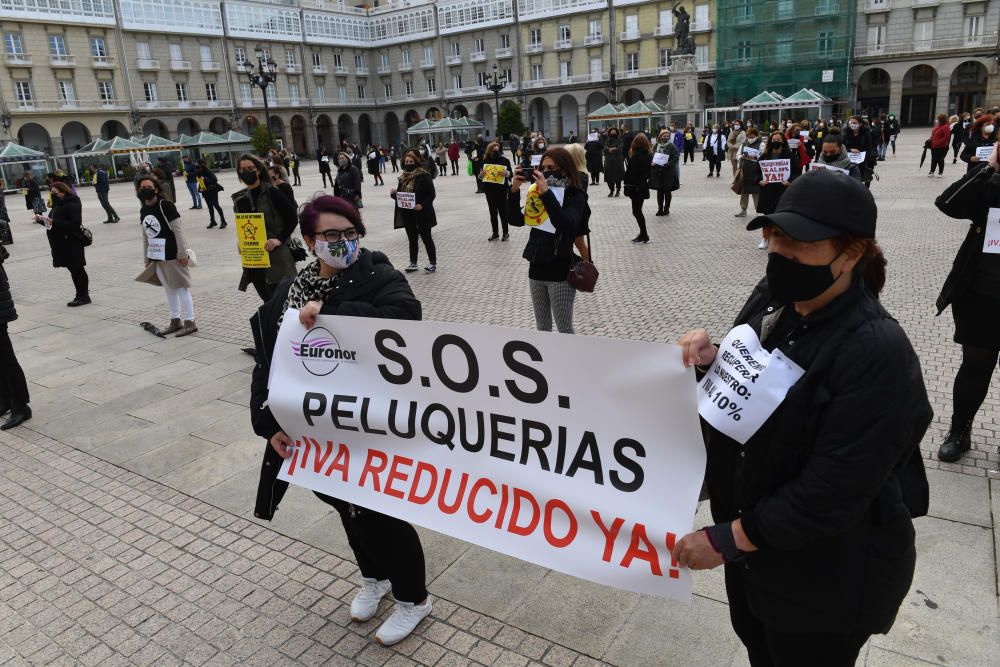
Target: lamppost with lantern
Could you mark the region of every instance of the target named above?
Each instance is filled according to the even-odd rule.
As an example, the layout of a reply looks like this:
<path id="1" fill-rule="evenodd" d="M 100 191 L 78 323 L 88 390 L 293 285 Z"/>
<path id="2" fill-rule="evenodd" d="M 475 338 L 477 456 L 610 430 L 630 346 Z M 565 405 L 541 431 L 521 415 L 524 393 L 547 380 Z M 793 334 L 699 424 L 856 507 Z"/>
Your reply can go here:
<path id="1" fill-rule="evenodd" d="M 12 125 L 13 121 L 12 115 L 5 109 L 0 113 L 0 126 L 2 126 L 5 135 L 10 136 L 9 132 Z"/>
<path id="2" fill-rule="evenodd" d="M 268 87 L 275 84 L 277 68 L 276 63 L 264 50 L 261 46 L 257 46 L 254 51 L 258 61 L 256 67 L 245 60 L 237 64 L 237 69 L 245 74 L 251 86 L 261 88 L 264 100 L 265 122 L 270 147 L 275 146 L 271 130 L 267 91 Z"/>
<path id="3" fill-rule="evenodd" d="M 499 132 L 499 94 L 508 84 L 506 73 L 500 73 L 497 64 L 493 64 L 492 73 L 485 76 L 486 88 L 495 94 L 495 108 L 496 118 L 495 137 L 498 141 L 500 139 Z"/>

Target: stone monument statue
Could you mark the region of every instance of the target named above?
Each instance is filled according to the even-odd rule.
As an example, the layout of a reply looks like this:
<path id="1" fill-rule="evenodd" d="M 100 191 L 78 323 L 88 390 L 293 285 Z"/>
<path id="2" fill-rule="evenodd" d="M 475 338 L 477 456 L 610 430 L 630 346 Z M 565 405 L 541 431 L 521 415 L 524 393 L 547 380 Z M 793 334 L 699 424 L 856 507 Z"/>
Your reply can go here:
<path id="1" fill-rule="evenodd" d="M 675 31 L 676 47 L 673 52 L 673 55 L 693 55 L 695 51 L 694 39 L 690 35 L 690 16 L 682 5 L 680 6 L 675 5 L 673 11 L 676 21 Z"/>

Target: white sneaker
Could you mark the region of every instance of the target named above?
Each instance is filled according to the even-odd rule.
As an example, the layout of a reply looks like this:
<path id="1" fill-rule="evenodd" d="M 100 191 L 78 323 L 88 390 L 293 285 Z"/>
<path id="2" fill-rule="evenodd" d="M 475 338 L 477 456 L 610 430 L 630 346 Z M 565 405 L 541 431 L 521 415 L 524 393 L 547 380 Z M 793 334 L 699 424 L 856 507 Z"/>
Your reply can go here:
<path id="1" fill-rule="evenodd" d="M 352 601 L 351 606 L 351 620 L 358 622 L 364 622 L 370 620 L 376 613 L 380 602 L 391 590 L 391 582 L 387 580 L 378 580 L 370 578 L 363 578 L 362 586 Z"/>
<path id="2" fill-rule="evenodd" d="M 941 173 L 939 173 L 935 176 L 938 178 L 943 178 L 943 174 Z"/>
<path id="3" fill-rule="evenodd" d="M 410 635 L 423 619 L 431 613 L 432 607 L 430 596 L 421 605 L 405 602 L 397 602 L 395 611 L 383 624 L 376 633 L 375 637 L 376 641 L 385 646 L 389 646 L 398 643 Z"/>
<path id="4" fill-rule="evenodd" d="M 762 238 L 757 247 L 759 249 L 767 249 L 768 247 L 768 242 L 767 240 Z"/>

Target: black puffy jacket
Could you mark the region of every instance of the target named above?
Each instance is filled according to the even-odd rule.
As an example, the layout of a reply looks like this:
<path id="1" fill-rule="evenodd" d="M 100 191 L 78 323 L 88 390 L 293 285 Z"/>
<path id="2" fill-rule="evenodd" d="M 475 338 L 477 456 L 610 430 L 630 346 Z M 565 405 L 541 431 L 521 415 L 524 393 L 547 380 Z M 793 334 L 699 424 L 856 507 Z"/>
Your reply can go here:
<path id="1" fill-rule="evenodd" d="M 713 517 L 719 523 L 740 518 L 747 537 L 759 548 L 742 562 L 726 566 L 744 568 L 748 602 L 755 616 L 770 629 L 781 632 L 887 632 L 911 583 L 916 556 L 911 516 L 926 514 L 928 491 L 919 445 L 932 417 L 918 359 L 902 329 L 857 278 L 849 290 L 825 307 L 794 322 L 794 328 L 762 341 L 767 349 L 777 348 L 806 371 L 778 408 L 744 447 L 706 424 L 708 460 L 707 479 Z M 764 280 L 755 290 L 735 322 L 752 326 L 758 334 L 779 318 L 782 305 L 771 298 Z"/>
<path id="2" fill-rule="evenodd" d="M 404 275 L 395 269 L 383 253 L 362 249 L 357 261 L 341 273 L 336 289 L 323 305 L 320 314 L 410 320 L 421 320 L 421 304 L 414 295 Z M 257 351 L 256 364 L 252 374 L 250 407 L 252 425 L 255 433 L 268 440 L 282 429 L 267 406 L 268 388 L 271 360 L 278 333 L 278 321 L 285 308 L 285 304 L 293 279 L 286 279 L 276 289 L 271 299 L 259 307 L 257 312 L 250 321 Z M 269 444 L 265 445 L 255 510 L 255 517 L 271 520 L 289 484 L 276 478 L 282 460 Z"/>

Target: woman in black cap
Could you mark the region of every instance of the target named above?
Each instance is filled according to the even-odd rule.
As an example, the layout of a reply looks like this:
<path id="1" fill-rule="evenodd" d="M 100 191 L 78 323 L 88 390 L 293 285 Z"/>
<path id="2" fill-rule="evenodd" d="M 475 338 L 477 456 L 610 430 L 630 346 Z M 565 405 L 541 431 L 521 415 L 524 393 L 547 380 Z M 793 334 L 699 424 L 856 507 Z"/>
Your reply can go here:
<path id="1" fill-rule="evenodd" d="M 970 229 L 954 261 L 953 267 L 937 300 L 938 314 L 951 304 L 955 327 L 954 341 L 962 346 L 962 361 L 957 373 L 953 390 L 953 410 L 949 434 L 939 448 L 938 459 L 947 462 L 957 462 L 971 447 L 972 423 L 987 394 L 1000 354 L 1000 297 L 1000 254 L 990 248 L 988 240 L 989 212 L 1000 207 L 1000 180 L 997 147 L 995 143 L 992 155 L 988 162 L 980 162 L 936 199 L 936 206 L 949 217 L 971 221 Z"/>
<path id="2" fill-rule="evenodd" d="M 877 300 L 885 280 L 885 260 L 875 239 L 877 207 L 864 185 L 844 175 L 820 171 L 806 173 L 788 187 L 774 214 L 753 219 L 747 229 L 762 229 L 770 250 L 766 273 L 735 320 L 742 351 L 762 345 L 761 368 L 746 373 L 744 420 L 760 419 L 760 427 L 741 433 L 705 412 L 720 429 L 706 423 L 707 482 L 715 524 L 679 539 L 672 553 L 681 565 L 698 571 L 723 565 L 733 627 L 748 651 L 751 666 L 852 666 L 870 634 L 888 632 L 911 583 L 916 558 L 912 517 L 927 513 L 927 483 L 918 445 L 932 417 L 918 360 L 903 330 Z M 735 358 L 718 352 L 704 328 L 681 337 L 685 365 L 697 366 L 707 388 L 718 375 L 712 361 Z M 793 364 L 802 372 L 778 384 L 772 378 Z M 770 408 L 760 405 L 767 388 L 774 393 Z M 775 364 L 776 372 L 766 376 L 768 365 Z"/>

